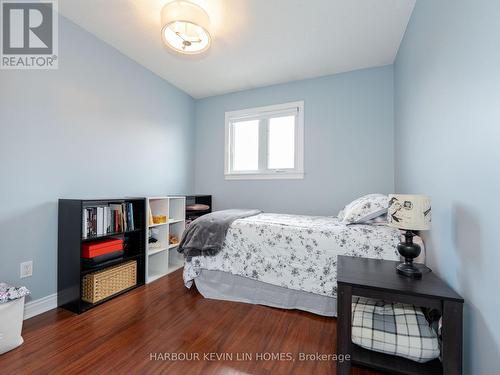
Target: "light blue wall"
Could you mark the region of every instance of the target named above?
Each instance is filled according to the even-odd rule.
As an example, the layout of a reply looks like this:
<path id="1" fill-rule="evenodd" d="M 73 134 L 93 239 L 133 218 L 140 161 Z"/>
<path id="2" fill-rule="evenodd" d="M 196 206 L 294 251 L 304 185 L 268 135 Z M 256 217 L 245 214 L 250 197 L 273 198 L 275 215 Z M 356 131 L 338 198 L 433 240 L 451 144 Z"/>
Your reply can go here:
<path id="1" fill-rule="evenodd" d="M 498 373 L 500 358 L 500 296 L 500 251 L 497 214 L 500 209 L 499 195 L 500 189 L 500 2 L 488 0 L 418 0 L 395 63 L 396 185 L 398 191 L 430 194 L 433 202 L 433 226 L 427 237 L 428 258 L 431 268 L 465 297 L 465 374 L 486 375 Z"/>
<path id="2" fill-rule="evenodd" d="M 57 216 L 57 198 L 137 196 L 190 192 L 193 186 L 193 158 L 191 152 L 194 117 L 194 99 L 177 89 L 67 20 L 60 17 L 60 54 L 59 71 L 0 71 L 0 281 L 28 285 L 36 299 L 56 292 Z M 30 259 L 34 261 L 34 275 L 30 278 L 19 280 L 19 263 Z"/>
<path id="3" fill-rule="evenodd" d="M 347 202 L 366 193 L 375 192 L 389 193 L 394 189 L 393 129 L 393 66 L 386 66 L 255 89 L 198 100 L 196 104 L 196 159 L 195 188 L 198 193 L 214 194 L 215 209 L 242 207 L 260 208 L 268 212 L 280 212 L 325 215 L 335 215 Z M 265 180 L 225 181 L 224 176 L 224 114 L 228 111 L 281 103 L 298 100 L 305 100 L 305 178 L 301 180 Z"/>

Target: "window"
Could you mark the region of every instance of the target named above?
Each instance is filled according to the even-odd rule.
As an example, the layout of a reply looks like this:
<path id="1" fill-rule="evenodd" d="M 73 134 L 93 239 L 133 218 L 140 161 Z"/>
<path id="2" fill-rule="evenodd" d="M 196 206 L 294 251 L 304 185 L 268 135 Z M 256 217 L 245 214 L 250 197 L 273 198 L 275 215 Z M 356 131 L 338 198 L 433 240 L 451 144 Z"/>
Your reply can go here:
<path id="1" fill-rule="evenodd" d="M 303 162 L 303 134 L 304 102 L 295 102 L 238 111 L 226 112 L 225 131 L 226 135 L 225 152 L 225 179 L 298 179 L 304 177 Z"/>

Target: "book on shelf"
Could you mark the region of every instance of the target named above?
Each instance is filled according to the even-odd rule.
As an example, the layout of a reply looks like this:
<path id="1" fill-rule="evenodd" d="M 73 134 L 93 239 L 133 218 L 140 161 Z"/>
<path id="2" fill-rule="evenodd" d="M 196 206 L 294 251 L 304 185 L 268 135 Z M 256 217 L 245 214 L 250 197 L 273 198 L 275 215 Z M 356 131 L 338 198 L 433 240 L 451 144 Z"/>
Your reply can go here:
<path id="1" fill-rule="evenodd" d="M 104 208 L 102 207 L 97 207 L 97 235 L 102 235 L 104 234 L 103 223 L 104 225 L 104 220 L 103 212 Z"/>
<path id="2" fill-rule="evenodd" d="M 83 238 L 105 235 L 111 233 L 117 233 L 135 230 L 133 204 L 129 202 L 123 203 L 111 203 L 108 205 L 103 205 L 88 207 L 84 207 L 82 214 L 82 234 Z"/>

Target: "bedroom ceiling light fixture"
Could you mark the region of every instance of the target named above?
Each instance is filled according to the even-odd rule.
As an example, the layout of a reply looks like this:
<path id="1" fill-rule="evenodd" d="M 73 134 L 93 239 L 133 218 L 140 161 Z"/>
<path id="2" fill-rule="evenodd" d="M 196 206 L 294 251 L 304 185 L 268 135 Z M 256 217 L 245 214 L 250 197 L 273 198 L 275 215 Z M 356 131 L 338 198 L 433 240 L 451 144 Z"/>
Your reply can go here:
<path id="1" fill-rule="evenodd" d="M 210 47 L 211 41 L 211 37 L 209 32 L 210 24 L 210 20 L 208 15 L 204 9 L 197 5 L 185 0 L 176 0 L 165 5 L 161 12 L 161 21 L 162 27 L 161 32 L 163 42 L 169 47 L 177 52 L 184 54 L 196 54 L 204 52 Z"/>

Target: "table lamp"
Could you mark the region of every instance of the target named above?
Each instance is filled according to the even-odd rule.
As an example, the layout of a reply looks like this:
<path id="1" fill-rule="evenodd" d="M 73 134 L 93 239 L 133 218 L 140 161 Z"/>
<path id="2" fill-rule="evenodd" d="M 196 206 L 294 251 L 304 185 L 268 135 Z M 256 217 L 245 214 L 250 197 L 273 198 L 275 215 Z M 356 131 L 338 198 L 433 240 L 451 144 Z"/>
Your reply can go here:
<path id="1" fill-rule="evenodd" d="M 389 225 L 406 231 L 405 234 L 405 242 L 400 242 L 397 247 L 398 251 L 405 261 L 397 266 L 397 270 L 398 274 L 417 279 L 422 277 L 422 273 L 413 263 L 413 259 L 420 254 L 421 250 L 420 245 L 413 243 L 414 230 L 429 230 L 431 221 L 431 207 L 430 200 L 427 196 L 421 195 L 414 195 L 392 194 L 389 197 L 388 215 L 387 216 Z"/>

